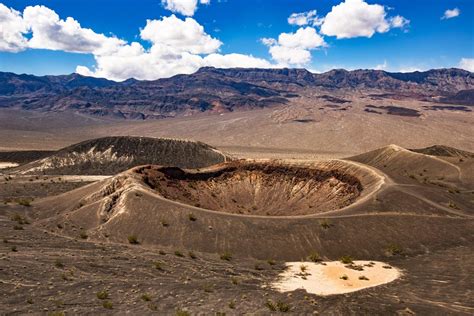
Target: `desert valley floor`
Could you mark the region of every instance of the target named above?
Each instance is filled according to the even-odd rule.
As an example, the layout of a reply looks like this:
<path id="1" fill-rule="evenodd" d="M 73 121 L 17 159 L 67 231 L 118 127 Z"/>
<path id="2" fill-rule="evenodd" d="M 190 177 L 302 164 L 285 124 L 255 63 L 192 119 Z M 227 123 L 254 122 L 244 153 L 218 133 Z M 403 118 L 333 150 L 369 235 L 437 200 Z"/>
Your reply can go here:
<path id="1" fill-rule="evenodd" d="M 385 100 L 370 112 L 357 97 L 349 106 L 310 105 L 303 101 L 295 105 L 274 107 L 258 110 L 194 115 L 160 120 L 131 121 L 58 112 L 0 109 L 0 181 L 0 308 L 4 314 L 121 314 L 212 315 L 292 313 L 296 314 L 437 315 L 474 313 L 474 153 L 474 117 L 470 109 L 429 109 L 431 103 Z M 318 278 L 321 272 L 332 283 L 323 289 L 298 288 Z M 388 113 L 383 106 L 395 105 L 416 112 Z"/>

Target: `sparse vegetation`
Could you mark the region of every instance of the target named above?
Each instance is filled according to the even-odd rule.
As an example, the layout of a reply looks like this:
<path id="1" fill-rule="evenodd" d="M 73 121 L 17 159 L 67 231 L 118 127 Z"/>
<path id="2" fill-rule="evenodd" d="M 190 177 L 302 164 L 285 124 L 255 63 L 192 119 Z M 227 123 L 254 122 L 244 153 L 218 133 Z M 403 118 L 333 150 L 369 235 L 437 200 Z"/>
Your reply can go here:
<path id="1" fill-rule="evenodd" d="M 324 229 L 329 229 L 332 225 L 330 221 L 326 219 L 325 220 L 321 220 L 320 222 L 320 226 Z"/>
<path id="2" fill-rule="evenodd" d="M 308 257 L 308 259 L 309 261 L 317 263 L 317 262 L 321 262 L 322 260 L 321 256 L 317 252 L 313 251 L 313 253 L 312 251 Z"/>
<path id="3" fill-rule="evenodd" d="M 189 220 L 192 221 L 196 221 L 197 219 L 197 218 L 193 213 L 189 213 L 188 216 Z"/>
<path id="4" fill-rule="evenodd" d="M 357 279 L 361 280 L 367 280 L 365 281 L 370 280 L 365 276 L 359 276 L 360 277 Z"/>
<path id="5" fill-rule="evenodd" d="M 11 220 L 16 222 L 20 225 L 29 224 L 29 221 L 24 217 L 19 214 L 15 214 L 11 216 Z"/>
<path id="6" fill-rule="evenodd" d="M 340 259 L 340 261 L 344 264 L 352 264 L 353 262 L 353 258 L 351 256 L 345 255 L 347 256 L 342 256 Z"/>
<path id="7" fill-rule="evenodd" d="M 129 243 L 132 244 L 139 244 L 138 237 L 135 235 L 129 235 L 127 238 Z"/>
<path id="8" fill-rule="evenodd" d="M 386 248 L 386 252 L 390 255 L 393 256 L 397 255 L 401 255 L 403 254 L 403 250 L 402 249 L 399 245 L 393 244 Z"/>
<path id="9" fill-rule="evenodd" d="M 81 239 L 86 239 L 88 238 L 88 234 L 84 231 L 81 231 L 79 235 Z"/>
<path id="10" fill-rule="evenodd" d="M 459 210 L 460 209 L 453 201 L 449 201 L 448 206 L 453 209 Z"/>
<path id="11" fill-rule="evenodd" d="M 163 270 L 163 266 L 161 262 L 157 261 L 156 260 L 153 264 L 153 265 L 155 268 L 156 269 L 161 271 Z"/>
<path id="12" fill-rule="evenodd" d="M 12 252 L 17 252 L 18 251 L 17 246 L 11 246 L 11 248 L 10 248 Z"/>
<path id="13" fill-rule="evenodd" d="M 231 309 L 235 309 L 236 305 L 235 300 L 233 300 L 229 302 L 228 307 Z"/>
<path id="14" fill-rule="evenodd" d="M 14 225 L 13 228 L 15 230 L 23 230 L 24 229 L 23 226 L 19 225 Z"/>
<path id="15" fill-rule="evenodd" d="M 169 223 L 165 220 L 161 220 L 161 222 L 160 222 L 163 227 L 168 227 L 169 225 Z"/>
<path id="16" fill-rule="evenodd" d="M 230 252 L 225 252 L 221 254 L 220 257 L 221 260 L 230 261 L 232 258 L 232 256 Z"/>
<path id="17" fill-rule="evenodd" d="M 113 309 L 113 305 L 112 302 L 108 301 L 104 301 L 102 305 L 104 308 L 109 309 Z"/>
<path id="18" fill-rule="evenodd" d="M 60 268 L 64 268 L 64 264 L 58 259 L 56 259 L 54 265 L 55 267 Z"/>
<path id="19" fill-rule="evenodd" d="M 274 302 L 271 300 L 267 300 L 265 304 L 270 311 L 289 312 L 291 308 L 292 307 L 288 304 L 284 302 L 280 301 Z"/>
<path id="20" fill-rule="evenodd" d="M 100 291 L 96 293 L 97 298 L 103 300 L 107 299 L 109 296 L 109 295 L 108 291 L 104 289 L 105 290 Z"/>
<path id="21" fill-rule="evenodd" d="M 185 310 L 180 309 L 176 311 L 176 316 L 190 316 L 190 313 L 189 312 Z"/>
<path id="22" fill-rule="evenodd" d="M 17 203 L 22 206 L 29 207 L 31 206 L 31 201 L 26 199 L 21 199 L 17 200 Z"/>
<path id="23" fill-rule="evenodd" d="M 174 252 L 175 255 L 179 257 L 184 257 L 183 253 L 180 251 L 178 250 Z"/>
<path id="24" fill-rule="evenodd" d="M 149 294 L 145 293 L 146 294 L 141 295 L 141 299 L 144 301 L 151 301 L 151 296 Z"/>
<path id="25" fill-rule="evenodd" d="M 270 266 L 272 266 L 276 264 L 276 261 L 272 259 L 268 259 L 267 262 Z"/>
<path id="26" fill-rule="evenodd" d="M 350 278 L 348 276 L 344 274 L 345 275 L 343 275 L 339 278 L 343 280 L 347 280 Z"/>
<path id="27" fill-rule="evenodd" d="M 188 254 L 191 259 L 196 259 L 197 257 L 195 253 L 191 251 L 190 250 Z"/>

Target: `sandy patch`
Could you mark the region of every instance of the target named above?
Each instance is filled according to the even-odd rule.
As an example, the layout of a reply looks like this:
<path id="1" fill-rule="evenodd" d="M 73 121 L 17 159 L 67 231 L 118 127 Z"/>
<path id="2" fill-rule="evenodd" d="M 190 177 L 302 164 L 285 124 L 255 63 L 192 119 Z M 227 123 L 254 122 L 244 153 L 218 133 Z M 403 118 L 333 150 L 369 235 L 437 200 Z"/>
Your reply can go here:
<path id="1" fill-rule="evenodd" d="M 16 167 L 20 164 L 8 162 L 0 162 L 0 169 L 10 168 L 15 167 Z"/>
<path id="2" fill-rule="evenodd" d="M 347 293 L 392 282 L 401 275 L 400 270 L 385 263 L 376 261 L 354 261 L 353 265 L 364 270 L 360 271 L 347 267 L 348 265 L 337 261 L 320 263 L 306 262 L 290 262 L 286 263 L 287 269 L 279 275 L 279 279 L 272 284 L 272 287 L 279 291 L 284 292 L 292 291 L 298 289 L 304 289 L 309 293 L 320 295 L 330 295 Z"/>

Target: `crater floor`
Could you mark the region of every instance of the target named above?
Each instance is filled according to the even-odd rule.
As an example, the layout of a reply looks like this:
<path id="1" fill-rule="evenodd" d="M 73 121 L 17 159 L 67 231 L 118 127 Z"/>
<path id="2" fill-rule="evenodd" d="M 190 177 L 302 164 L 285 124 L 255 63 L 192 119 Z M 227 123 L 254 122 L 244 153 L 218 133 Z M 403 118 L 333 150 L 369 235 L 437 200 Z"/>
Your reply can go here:
<path id="1" fill-rule="evenodd" d="M 361 182 L 355 177 L 339 170 L 330 170 L 265 163 L 254 163 L 235 162 L 223 165 L 216 169 L 203 171 L 187 171 L 177 168 L 149 167 L 138 170 L 142 174 L 145 183 L 165 198 L 201 208 L 222 212 L 236 214 L 278 216 L 290 216 L 315 214 L 338 209 L 352 204 L 360 194 L 362 190 Z"/>

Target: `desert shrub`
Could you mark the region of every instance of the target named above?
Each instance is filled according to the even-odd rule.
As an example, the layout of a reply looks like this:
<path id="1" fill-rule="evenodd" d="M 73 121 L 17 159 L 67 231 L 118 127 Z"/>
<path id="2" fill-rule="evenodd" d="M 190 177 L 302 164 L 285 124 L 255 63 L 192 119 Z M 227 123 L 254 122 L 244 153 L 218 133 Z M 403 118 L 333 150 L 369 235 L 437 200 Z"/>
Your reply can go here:
<path id="1" fill-rule="evenodd" d="M 22 206 L 29 207 L 31 206 L 31 201 L 26 199 L 21 199 L 17 200 L 17 203 Z"/>
<path id="2" fill-rule="evenodd" d="M 161 220 L 161 225 L 164 227 L 168 227 L 169 225 L 169 223 L 165 220 Z"/>
<path id="3" fill-rule="evenodd" d="M 365 276 L 359 276 L 359 278 L 357 279 L 362 280 L 370 280 Z"/>
<path id="4" fill-rule="evenodd" d="M 187 215 L 189 216 L 188 217 L 190 221 L 196 221 L 197 219 L 197 217 L 192 213 L 191 213 Z"/>
<path id="5" fill-rule="evenodd" d="M 344 274 L 345 275 L 343 275 L 339 278 L 343 280 L 347 280 L 350 278 L 348 276 Z"/>
<path id="6" fill-rule="evenodd" d="M 393 244 L 389 246 L 388 246 L 386 250 L 387 252 L 388 253 L 393 256 L 397 255 L 401 255 L 403 252 L 402 248 L 399 245 Z"/>
<path id="7" fill-rule="evenodd" d="M 15 214 L 13 215 L 12 215 L 10 219 L 13 221 L 14 221 L 21 225 L 25 224 L 29 224 L 28 220 L 24 217 L 19 214 Z"/>
<path id="8" fill-rule="evenodd" d="M 329 229 L 332 225 L 330 221 L 326 219 L 321 221 L 320 222 L 320 226 L 324 229 Z"/>
<path id="9" fill-rule="evenodd" d="M 270 300 L 267 300 L 265 304 L 270 311 L 275 311 L 286 312 L 290 311 L 291 307 L 290 305 L 284 302 L 280 301 L 274 302 Z"/>
<path id="10" fill-rule="evenodd" d="M 268 259 L 267 262 L 270 266 L 272 266 L 276 264 L 276 261 L 272 259 Z"/>
<path id="11" fill-rule="evenodd" d="M 308 257 L 308 260 L 316 263 L 317 262 L 321 262 L 322 260 L 321 256 L 317 252 L 313 251 L 313 253 L 312 251 Z"/>
<path id="12" fill-rule="evenodd" d="M 306 272 L 308 267 L 307 266 L 302 264 L 301 266 L 300 264 L 300 270 L 303 274 L 304 273 Z"/>
<path id="13" fill-rule="evenodd" d="M 153 265 L 155 268 L 155 269 L 159 270 L 163 270 L 163 266 L 161 262 L 157 261 L 156 260 L 153 264 Z"/>
<path id="14" fill-rule="evenodd" d="M 162 250 L 159 250 L 159 254 L 162 255 L 166 255 L 166 252 Z"/>
<path id="15" fill-rule="evenodd" d="M 176 311 L 176 316 L 190 316 L 190 313 L 189 312 L 185 310 L 180 309 Z"/>
<path id="16" fill-rule="evenodd" d="M 236 285 L 239 284 L 239 279 L 236 277 L 232 277 L 231 280 L 232 284 Z"/>
<path id="17" fill-rule="evenodd" d="M 18 251 L 17 246 L 13 246 L 10 248 L 12 252 L 17 252 Z"/>
<path id="18" fill-rule="evenodd" d="M 182 252 L 177 250 L 177 251 L 174 252 L 175 255 L 179 257 L 184 257 L 183 253 Z"/>
<path id="19" fill-rule="evenodd" d="M 190 250 L 188 254 L 191 259 L 196 259 L 197 257 L 195 253 L 191 251 Z"/>
<path id="20" fill-rule="evenodd" d="M 108 291 L 104 289 L 105 290 L 100 291 L 96 293 L 97 298 L 103 300 L 107 299 L 109 296 Z"/>
<path id="21" fill-rule="evenodd" d="M 136 235 L 132 235 L 128 236 L 128 242 L 131 244 L 139 244 L 139 243 L 138 239 Z"/>
<path id="22" fill-rule="evenodd" d="M 24 229 L 23 226 L 19 225 L 14 225 L 13 229 L 16 230 L 23 230 Z"/>
<path id="23" fill-rule="evenodd" d="M 230 261 L 232 258 L 232 256 L 230 252 L 225 252 L 221 254 L 220 257 L 221 260 Z"/>
<path id="24" fill-rule="evenodd" d="M 263 265 L 262 267 L 261 263 L 257 262 L 254 266 L 255 270 L 262 271 L 260 270 L 264 270 Z"/>
<path id="25" fill-rule="evenodd" d="M 235 300 L 233 300 L 229 302 L 228 307 L 231 309 L 235 309 L 236 305 Z"/>
<path id="26" fill-rule="evenodd" d="M 353 263 L 353 258 L 351 256 L 345 255 L 347 256 L 342 256 L 340 259 L 340 261 L 344 264 L 349 264 Z"/>
<path id="27" fill-rule="evenodd" d="M 141 299 L 144 301 L 151 301 L 151 299 L 150 295 L 149 295 L 145 293 L 146 294 L 141 295 Z"/>
<path id="28" fill-rule="evenodd" d="M 104 308 L 109 309 L 113 309 L 113 305 L 112 302 L 108 301 L 104 301 L 102 305 Z"/>
<path id="29" fill-rule="evenodd" d="M 58 259 L 56 259 L 54 265 L 55 267 L 60 268 L 64 268 L 64 264 Z"/>
<path id="30" fill-rule="evenodd" d="M 87 239 L 88 237 L 87 233 L 85 231 L 81 231 L 79 236 L 80 236 L 81 239 Z"/>
<path id="31" fill-rule="evenodd" d="M 448 206 L 453 209 L 459 210 L 459 208 L 453 201 L 449 201 Z"/>

